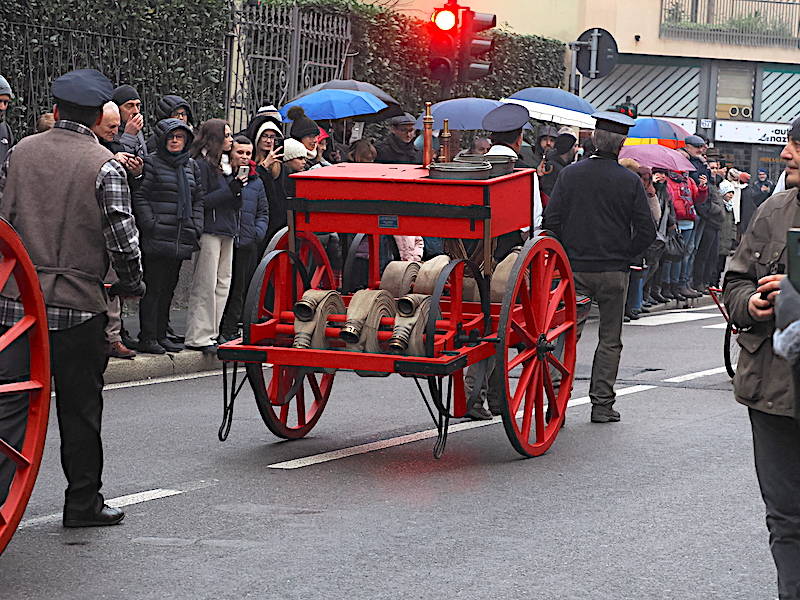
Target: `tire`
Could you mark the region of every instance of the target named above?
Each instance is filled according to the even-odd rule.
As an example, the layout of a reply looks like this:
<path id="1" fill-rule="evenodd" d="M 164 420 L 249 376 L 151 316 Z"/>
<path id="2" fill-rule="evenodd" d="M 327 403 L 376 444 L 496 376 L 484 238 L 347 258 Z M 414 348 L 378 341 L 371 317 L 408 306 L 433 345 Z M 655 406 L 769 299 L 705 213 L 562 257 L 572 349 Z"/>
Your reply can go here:
<path id="1" fill-rule="evenodd" d="M 725 330 L 723 350 L 725 367 L 730 378 L 734 378 L 740 350 L 734 331 L 733 323 L 729 321 Z"/>

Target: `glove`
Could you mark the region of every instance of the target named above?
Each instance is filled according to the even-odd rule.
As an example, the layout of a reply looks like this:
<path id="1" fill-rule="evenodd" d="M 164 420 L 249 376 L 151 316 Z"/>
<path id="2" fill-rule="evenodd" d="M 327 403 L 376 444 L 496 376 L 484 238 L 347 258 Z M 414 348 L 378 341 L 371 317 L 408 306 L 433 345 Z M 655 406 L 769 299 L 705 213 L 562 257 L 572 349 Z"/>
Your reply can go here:
<path id="1" fill-rule="evenodd" d="M 143 296 L 146 290 L 145 282 L 140 281 L 135 284 L 128 284 L 118 281 L 111 285 L 108 292 L 109 296 L 126 297 L 139 297 Z"/>
<path id="2" fill-rule="evenodd" d="M 229 188 L 231 192 L 232 192 L 234 196 L 239 196 L 243 187 L 242 181 L 237 178 L 233 178 L 229 183 Z"/>

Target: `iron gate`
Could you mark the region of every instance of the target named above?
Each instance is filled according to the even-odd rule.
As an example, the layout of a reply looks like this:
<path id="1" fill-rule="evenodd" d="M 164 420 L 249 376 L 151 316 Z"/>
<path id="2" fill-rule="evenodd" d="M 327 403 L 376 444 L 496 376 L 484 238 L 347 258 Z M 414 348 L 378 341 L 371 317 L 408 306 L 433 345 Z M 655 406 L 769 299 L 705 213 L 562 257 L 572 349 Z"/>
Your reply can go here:
<path id="1" fill-rule="evenodd" d="M 272 104 L 279 107 L 308 87 L 341 76 L 350 42 L 350 22 L 346 15 L 330 14 L 296 6 L 277 6 L 261 3 L 254 5 L 245 3 L 234 11 L 233 30 L 228 39 L 228 53 L 226 114 L 234 131 L 244 128 L 248 119 L 261 106 Z"/>

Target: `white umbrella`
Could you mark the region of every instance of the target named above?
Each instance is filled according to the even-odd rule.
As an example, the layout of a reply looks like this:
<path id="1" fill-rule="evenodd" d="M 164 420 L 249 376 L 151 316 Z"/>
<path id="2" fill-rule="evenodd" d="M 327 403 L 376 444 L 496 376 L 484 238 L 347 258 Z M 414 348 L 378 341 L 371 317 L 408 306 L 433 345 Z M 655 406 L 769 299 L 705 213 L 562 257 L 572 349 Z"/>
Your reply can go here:
<path id="1" fill-rule="evenodd" d="M 595 129 L 595 119 L 585 113 L 568 109 L 541 103 L 513 98 L 503 98 L 500 102 L 517 104 L 522 106 L 527 109 L 531 118 L 537 120 L 588 129 Z"/>

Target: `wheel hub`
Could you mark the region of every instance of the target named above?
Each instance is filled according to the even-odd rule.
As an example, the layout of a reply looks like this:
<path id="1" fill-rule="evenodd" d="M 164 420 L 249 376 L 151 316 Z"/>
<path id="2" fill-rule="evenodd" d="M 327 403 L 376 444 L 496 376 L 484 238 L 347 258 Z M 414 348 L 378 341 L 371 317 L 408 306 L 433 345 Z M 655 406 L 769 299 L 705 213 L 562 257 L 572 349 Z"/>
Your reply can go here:
<path id="1" fill-rule="evenodd" d="M 556 349 L 556 344 L 548 341 L 545 334 L 541 333 L 537 341 L 536 348 L 537 358 L 540 360 L 545 360 L 548 353 L 553 353 Z"/>

